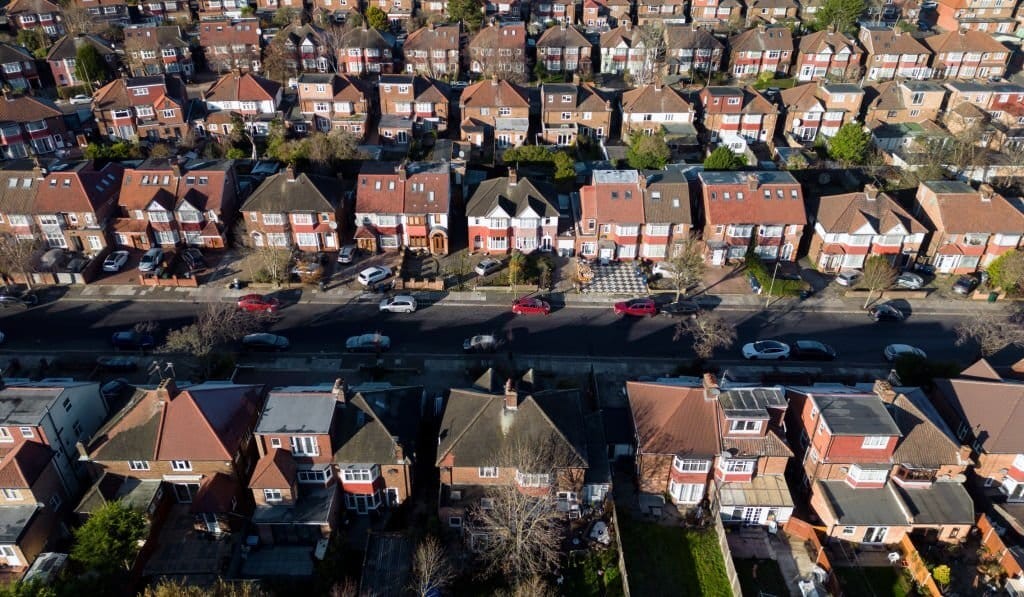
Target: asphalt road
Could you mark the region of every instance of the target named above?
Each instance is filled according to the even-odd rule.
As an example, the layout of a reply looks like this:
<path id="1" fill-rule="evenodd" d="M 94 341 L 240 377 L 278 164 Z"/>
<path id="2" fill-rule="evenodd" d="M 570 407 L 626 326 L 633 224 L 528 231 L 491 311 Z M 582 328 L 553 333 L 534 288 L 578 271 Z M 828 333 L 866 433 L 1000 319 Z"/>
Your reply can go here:
<path id="1" fill-rule="evenodd" d="M 391 337 L 394 353 L 452 354 L 461 352 L 462 340 L 475 334 L 492 333 L 506 340 L 502 350 L 531 354 L 679 358 L 694 356 L 687 340 L 673 341 L 675 320 L 661 316 L 649 319 L 617 318 L 609 309 L 574 306 L 558 309 L 549 316 L 515 316 L 505 307 L 485 304 L 469 306 L 428 305 L 413 314 L 381 314 L 374 304 L 356 303 L 345 305 L 300 304 L 284 307 L 270 331 L 289 337 L 293 352 L 316 353 L 341 353 L 344 341 L 350 335 L 377 331 Z M 957 315 L 913 315 L 901 323 L 874 323 L 863 313 L 829 313 L 774 310 L 764 311 L 720 310 L 721 315 L 735 325 L 740 339 L 733 349 L 716 355 L 720 359 L 739 359 L 741 344 L 760 339 L 816 339 L 833 345 L 839 352 L 844 365 L 882 365 L 881 351 L 886 344 L 897 342 L 919 346 L 935 359 L 968 362 L 974 349 L 954 346 Z M 160 322 L 164 331 L 190 323 L 201 306 L 190 302 L 81 302 L 61 301 L 26 310 L 0 311 L 0 329 L 7 338 L 0 349 L 11 354 L 20 350 L 108 352 L 111 332 L 130 328 L 135 322 L 153 320 Z"/>

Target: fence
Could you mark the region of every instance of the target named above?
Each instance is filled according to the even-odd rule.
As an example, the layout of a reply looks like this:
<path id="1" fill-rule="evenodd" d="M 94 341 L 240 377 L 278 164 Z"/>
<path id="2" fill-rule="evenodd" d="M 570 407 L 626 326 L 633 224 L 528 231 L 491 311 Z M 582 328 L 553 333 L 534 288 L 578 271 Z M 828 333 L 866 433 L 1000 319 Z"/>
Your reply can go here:
<path id="1" fill-rule="evenodd" d="M 628 576 L 625 562 L 623 545 L 621 539 L 619 528 L 619 524 L 617 512 L 617 508 L 613 507 L 611 517 L 613 533 L 618 550 L 618 566 L 622 580 L 624 597 L 630 597 L 630 589 Z"/>
<path id="2" fill-rule="evenodd" d="M 982 544 L 992 558 L 997 558 L 1009 578 L 1015 578 L 1023 572 L 1022 563 L 1015 558 L 1013 554 L 996 531 L 992 523 L 986 514 L 981 514 L 977 523 L 977 527 L 981 535 Z"/>
<path id="3" fill-rule="evenodd" d="M 924 588 L 928 593 L 934 597 L 938 597 L 942 594 L 934 580 L 923 559 L 918 552 L 909 534 L 905 534 L 900 541 L 899 545 L 903 555 L 904 561 L 910 572 L 913 579 L 918 586 Z"/>
<path id="4" fill-rule="evenodd" d="M 720 516 L 713 516 L 715 523 L 715 531 L 717 538 L 720 551 L 724 560 L 728 578 L 734 597 L 742 597 L 743 593 L 741 587 L 728 543 L 727 536 Z"/>
<path id="5" fill-rule="evenodd" d="M 814 555 L 813 560 L 815 564 L 823 569 L 827 574 L 825 587 L 832 595 L 841 596 L 842 592 L 836 576 L 833 572 L 833 567 L 819 537 L 819 529 L 802 520 L 791 516 L 783 528 L 787 535 L 810 544 Z"/>

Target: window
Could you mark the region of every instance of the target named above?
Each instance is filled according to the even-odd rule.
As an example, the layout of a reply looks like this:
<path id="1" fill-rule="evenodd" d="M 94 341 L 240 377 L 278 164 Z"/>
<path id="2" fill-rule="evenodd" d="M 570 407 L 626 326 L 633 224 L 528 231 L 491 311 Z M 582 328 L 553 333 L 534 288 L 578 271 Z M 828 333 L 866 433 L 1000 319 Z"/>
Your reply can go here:
<path id="1" fill-rule="evenodd" d="M 851 526 L 847 526 L 843 528 L 842 533 L 844 535 L 853 535 L 855 532 L 856 528 Z"/>
<path id="2" fill-rule="evenodd" d="M 324 469 L 301 470 L 297 472 L 297 478 L 299 483 L 325 483 L 329 476 L 329 469 L 323 468 Z"/>
<path id="3" fill-rule="evenodd" d="M 190 461 L 184 460 L 175 460 L 171 462 L 171 467 L 173 471 L 192 471 L 192 466 Z"/>
<path id="4" fill-rule="evenodd" d="M 550 485 L 550 474 L 532 474 L 519 472 L 517 471 L 516 476 L 516 480 L 519 485 L 525 487 L 542 487 Z"/>
<path id="5" fill-rule="evenodd" d="M 888 475 L 888 469 L 864 469 L 855 464 L 851 466 L 848 474 L 851 479 L 857 482 L 867 482 L 884 483 Z"/>
<path id="6" fill-rule="evenodd" d="M 727 235 L 736 238 L 748 238 L 751 236 L 753 229 L 753 225 L 729 225 L 727 229 Z"/>
<path id="7" fill-rule="evenodd" d="M 4 498 L 11 500 L 20 500 L 21 496 L 20 491 L 16 489 L 4 489 L 2 490 Z"/>
<path id="8" fill-rule="evenodd" d="M 478 476 L 481 478 L 498 478 L 498 467 L 479 467 L 478 472 Z"/>
<path id="9" fill-rule="evenodd" d="M 20 427 L 19 430 L 23 438 L 30 439 L 34 437 L 34 432 L 32 427 Z"/>
<path id="10" fill-rule="evenodd" d="M 281 448 L 282 443 L 280 438 L 271 438 L 271 447 L 274 448 Z"/>
<path id="11" fill-rule="evenodd" d="M 154 114 L 153 108 L 150 106 L 137 106 L 136 109 L 136 113 L 139 117 L 143 118 L 148 117 L 152 117 Z"/>
<path id="12" fill-rule="evenodd" d="M 282 214 L 270 214 L 264 213 L 262 216 L 263 224 L 268 225 L 283 225 L 283 218 Z"/>
<path id="13" fill-rule="evenodd" d="M 140 88 L 134 88 L 133 87 L 132 92 L 134 96 L 144 96 L 148 95 L 148 88 L 142 87 Z"/>
<path id="14" fill-rule="evenodd" d="M 865 436 L 862 445 L 862 449 L 886 449 L 890 437 L 885 436 Z"/>
<path id="15" fill-rule="evenodd" d="M 725 459 L 720 462 L 719 468 L 727 473 L 752 473 L 754 468 L 755 461 L 751 460 L 729 459 Z"/>
<path id="16" fill-rule="evenodd" d="M 315 436 L 291 436 L 291 450 L 294 456 L 317 456 L 319 453 L 319 448 Z"/>
<path id="17" fill-rule="evenodd" d="M 705 487 L 703 484 L 694 484 L 678 483 L 674 481 L 670 481 L 669 488 L 669 492 L 678 503 L 697 503 L 703 498 Z"/>
<path id="18" fill-rule="evenodd" d="M 62 501 L 59 495 L 55 494 L 49 499 L 49 504 L 52 510 L 57 511 L 60 507 L 62 505 Z"/>
<path id="19" fill-rule="evenodd" d="M 481 509 L 485 510 L 489 510 L 493 509 L 493 498 L 481 498 L 480 505 Z"/>
<path id="20" fill-rule="evenodd" d="M 562 112 L 561 115 L 561 120 L 566 121 L 571 120 L 572 116 L 571 112 Z"/>
<path id="21" fill-rule="evenodd" d="M 175 115 L 175 110 L 173 109 L 165 109 L 161 111 L 163 119 L 164 118 L 173 118 Z"/>
<path id="22" fill-rule="evenodd" d="M 762 421 L 756 420 L 735 420 L 730 422 L 730 432 L 737 433 L 755 433 L 761 430 Z"/>
<path id="23" fill-rule="evenodd" d="M 5 427 L 0 427 L 0 442 L 13 442 L 13 438 L 11 435 L 9 430 Z"/>
<path id="24" fill-rule="evenodd" d="M 710 469 L 710 461 L 706 460 L 688 459 L 683 459 L 677 456 L 674 457 L 673 465 L 676 470 L 680 472 L 701 473 L 707 473 Z"/>
<path id="25" fill-rule="evenodd" d="M 462 517 L 456 516 L 450 516 L 448 519 L 448 523 L 450 527 L 455 528 L 462 528 Z"/>
<path id="26" fill-rule="evenodd" d="M 282 501 L 282 491 L 279 489 L 263 489 L 264 497 L 266 502 L 278 502 Z"/>
<path id="27" fill-rule="evenodd" d="M 292 219 L 295 224 L 302 225 L 313 225 L 312 215 L 307 213 L 303 213 L 301 214 L 293 214 Z"/>
<path id="28" fill-rule="evenodd" d="M 373 469 L 346 468 L 342 472 L 343 480 L 347 482 L 371 482 L 375 477 Z"/>
<path id="29" fill-rule="evenodd" d="M 142 461 L 134 460 L 129 462 L 129 470 L 134 471 L 146 471 L 150 470 L 150 467 L 148 461 Z"/>

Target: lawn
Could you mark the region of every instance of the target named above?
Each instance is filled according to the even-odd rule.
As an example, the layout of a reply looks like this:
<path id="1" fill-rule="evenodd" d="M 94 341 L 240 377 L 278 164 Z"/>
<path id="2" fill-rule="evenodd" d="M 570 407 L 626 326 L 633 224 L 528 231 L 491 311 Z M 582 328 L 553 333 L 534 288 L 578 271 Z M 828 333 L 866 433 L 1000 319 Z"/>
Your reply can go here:
<path id="1" fill-rule="evenodd" d="M 631 594 L 647 596 L 715 596 L 731 594 L 724 562 L 717 544 L 717 538 L 713 530 L 698 530 L 661 526 L 657 524 L 632 520 L 628 515 L 619 514 L 620 530 Z"/>
<path id="2" fill-rule="evenodd" d="M 618 552 L 614 549 L 607 549 L 603 551 L 588 551 L 571 557 L 565 572 L 565 581 L 562 594 L 584 597 L 592 596 L 621 597 L 624 593 L 622 585 L 622 580 L 618 567 Z"/>
<path id="3" fill-rule="evenodd" d="M 788 595 L 789 591 L 778 565 L 774 560 L 746 559 L 735 559 L 734 562 L 741 585 L 744 596 L 757 596 L 762 591 L 769 594 L 780 596 Z"/>
<path id="4" fill-rule="evenodd" d="M 844 593 L 852 595 L 862 595 L 866 597 L 905 597 L 915 594 L 911 581 L 896 568 L 888 567 L 854 568 L 846 567 L 836 567 L 835 571 Z"/>

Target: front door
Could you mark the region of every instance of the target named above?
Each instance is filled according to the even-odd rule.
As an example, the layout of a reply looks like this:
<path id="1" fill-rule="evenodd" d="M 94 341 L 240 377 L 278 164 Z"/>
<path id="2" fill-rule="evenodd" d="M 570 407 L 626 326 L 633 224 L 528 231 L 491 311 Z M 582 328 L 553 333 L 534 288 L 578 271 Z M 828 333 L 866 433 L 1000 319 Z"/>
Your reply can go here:
<path id="1" fill-rule="evenodd" d="M 936 266 L 937 270 L 942 273 L 950 273 L 955 268 L 958 261 L 958 256 L 954 255 L 943 255 L 939 257 Z"/>
<path id="2" fill-rule="evenodd" d="M 446 253 L 445 241 L 445 237 L 441 234 L 435 234 L 432 238 L 432 253 Z"/>
<path id="3" fill-rule="evenodd" d="M 612 259 L 614 252 L 614 248 L 601 248 L 598 256 L 602 259 Z"/>
<path id="4" fill-rule="evenodd" d="M 386 490 L 386 497 L 388 506 L 391 507 L 399 505 L 399 493 L 397 488 L 388 487 Z"/>
<path id="5" fill-rule="evenodd" d="M 176 499 L 178 503 L 191 503 L 199 488 L 199 484 L 195 483 L 176 483 L 173 485 Z"/>
<path id="6" fill-rule="evenodd" d="M 867 527 L 863 541 L 865 543 L 881 543 L 884 541 L 888 528 L 886 527 Z"/>
<path id="7" fill-rule="evenodd" d="M 402 130 L 397 132 L 397 136 L 396 138 L 397 142 L 403 144 L 408 142 L 408 136 L 406 131 Z"/>

